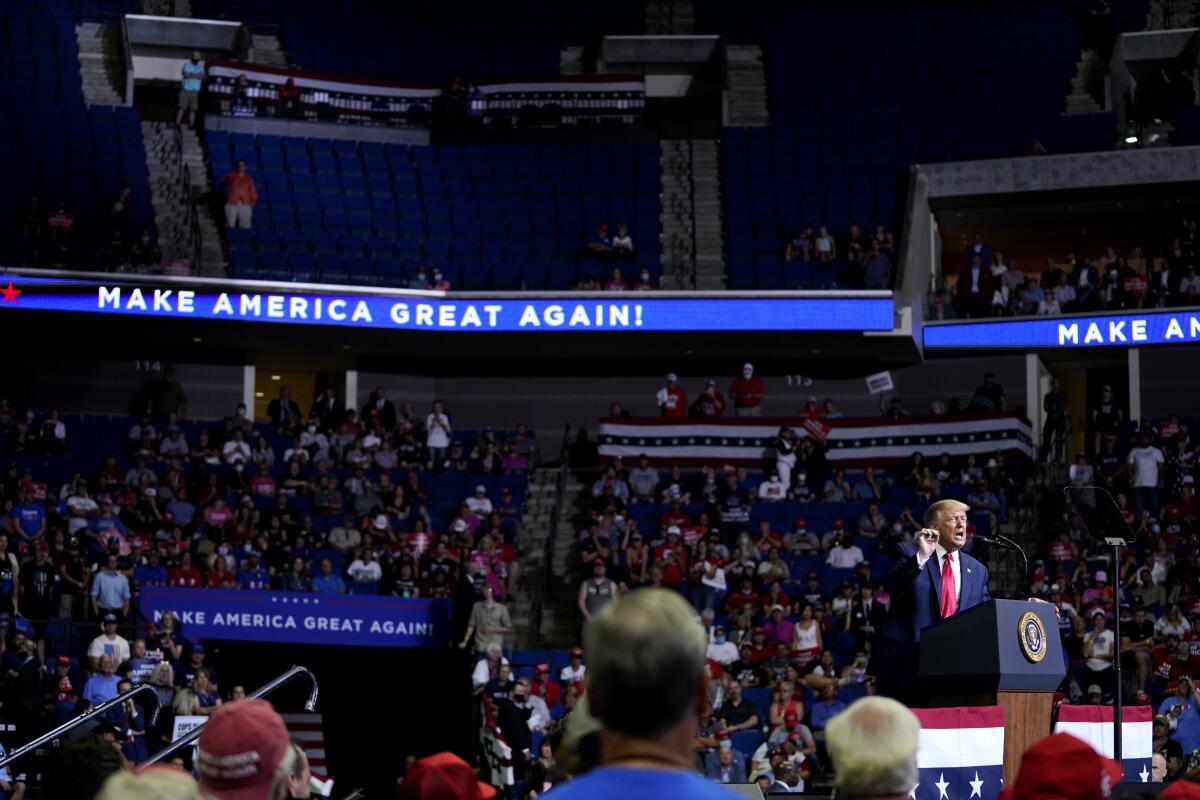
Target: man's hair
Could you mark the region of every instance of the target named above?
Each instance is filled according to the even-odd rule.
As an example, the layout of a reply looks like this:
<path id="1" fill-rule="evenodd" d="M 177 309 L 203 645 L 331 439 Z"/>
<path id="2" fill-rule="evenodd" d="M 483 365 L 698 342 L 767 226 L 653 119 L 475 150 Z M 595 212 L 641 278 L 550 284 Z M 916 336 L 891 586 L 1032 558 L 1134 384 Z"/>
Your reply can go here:
<path id="1" fill-rule="evenodd" d="M 97 800 L 198 800 L 200 796 L 196 782 L 190 775 L 177 767 L 158 765 L 143 771 L 135 772 L 123 770 L 113 774 L 105 781 L 99 794 L 95 796 Z"/>
<path id="2" fill-rule="evenodd" d="M 926 511 L 924 517 L 924 524 L 930 527 L 935 526 L 940 522 L 943 515 L 959 511 L 968 511 L 970 507 L 966 504 L 960 501 L 953 499 L 942 499 L 931 504 Z"/>
<path id="3" fill-rule="evenodd" d="M 584 632 L 585 649 L 590 655 L 588 696 L 591 710 L 607 729 L 627 735 L 648 737 L 660 734 L 680 722 L 695 699 L 704 669 L 707 644 L 704 630 L 696 623 L 694 609 L 674 591 L 652 588 L 631 593 L 609 604 L 588 623 Z"/>
<path id="4" fill-rule="evenodd" d="M 53 798 L 94 798 L 106 779 L 112 774 L 122 770 L 121 757 L 112 744 L 95 737 L 80 739 L 65 741 L 52 758 L 52 762 L 44 773 L 44 784 L 45 796 Z"/>
<path id="5" fill-rule="evenodd" d="M 835 785 L 839 795 L 849 798 L 907 794 L 918 781 L 916 754 L 920 725 L 915 715 L 900 703 L 891 699 L 877 696 L 863 698 L 853 703 L 848 709 L 829 720 L 826 730 L 827 748 L 836 772 Z"/>

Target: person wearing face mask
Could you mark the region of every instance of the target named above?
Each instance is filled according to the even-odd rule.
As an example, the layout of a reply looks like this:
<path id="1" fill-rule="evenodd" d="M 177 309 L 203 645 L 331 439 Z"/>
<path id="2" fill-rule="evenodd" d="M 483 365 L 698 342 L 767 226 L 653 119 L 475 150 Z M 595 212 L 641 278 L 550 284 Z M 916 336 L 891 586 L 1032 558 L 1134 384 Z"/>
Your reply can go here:
<path id="1" fill-rule="evenodd" d="M 743 365 L 741 376 L 732 381 L 728 397 L 733 401 L 736 416 L 761 416 L 762 411 L 761 406 L 765 391 L 764 383 L 760 377 L 755 376 L 753 364 L 748 362 Z"/>
<path id="2" fill-rule="evenodd" d="M 738 647 L 728 641 L 726 627 L 718 624 L 714 629 L 713 638 L 707 649 L 706 657 L 724 667 L 736 662 L 739 657 Z"/>
<path id="3" fill-rule="evenodd" d="M 512 748 L 512 766 L 515 775 L 523 775 L 527 770 L 528 762 L 532 756 L 532 737 L 531 725 L 534 709 L 529 700 L 529 688 L 527 678 L 514 683 L 508 697 L 500 699 L 496 704 L 496 717 L 505 741 Z"/>
<path id="4" fill-rule="evenodd" d="M 653 279 L 648 269 L 642 267 L 632 287 L 635 290 L 652 290 L 657 288 L 657 284 Z"/>

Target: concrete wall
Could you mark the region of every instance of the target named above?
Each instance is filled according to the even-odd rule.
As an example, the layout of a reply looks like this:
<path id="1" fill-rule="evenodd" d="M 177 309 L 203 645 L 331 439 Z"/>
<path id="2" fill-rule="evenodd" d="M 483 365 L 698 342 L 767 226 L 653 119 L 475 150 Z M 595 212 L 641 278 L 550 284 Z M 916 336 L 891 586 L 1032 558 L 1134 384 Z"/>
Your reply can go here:
<path id="1" fill-rule="evenodd" d="M 15 367 L 21 376 L 19 384 L 8 380 L 3 390 L 16 402 L 28 402 L 42 410 L 56 406 L 61 412 L 122 415 L 130 413 L 135 400 L 149 384 L 162 378 L 162 370 L 171 362 L 151 360 L 104 361 L 51 356 Z M 187 393 L 189 418 L 210 419 L 231 415 L 242 398 L 243 367 L 239 365 L 191 363 L 172 363 Z"/>

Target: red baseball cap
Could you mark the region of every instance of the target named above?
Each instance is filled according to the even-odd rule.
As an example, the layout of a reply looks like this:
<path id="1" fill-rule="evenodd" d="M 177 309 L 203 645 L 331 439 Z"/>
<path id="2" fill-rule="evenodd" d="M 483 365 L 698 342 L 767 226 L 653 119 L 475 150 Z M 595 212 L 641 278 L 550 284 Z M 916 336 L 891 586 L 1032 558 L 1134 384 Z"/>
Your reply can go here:
<path id="1" fill-rule="evenodd" d="M 795 527 L 803 529 L 807 527 L 807 519 L 804 517 L 796 517 L 794 523 Z"/>
<path id="2" fill-rule="evenodd" d="M 583 652 L 582 648 L 576 647 L 570 650 L 569 655 L 571 657 L 583 657 Z"/>
<path id="3" fill-rule="evenodd" d="M 1182 800 L 1200 798 L 1200 785 L 1186 780 L 1179 780 L 1172 783 L 1163 791 L 1159 795 L 1160 798 L 1168 798 L 1168 800 L 1175 798 Z"/>
<path id="4" fill-rule="evenodd" d="M 70 656 L 64 655 L 58 655 L 56 658 L 56 665 L 64 665 L 69 666 L 71 662 Z"/>
<path id="5" fill-rule="evenodd" d="M 546 663 L 539 663 L 536 667 L 536 672 L 540 674 L 545 673 L 549 673 L 550 671 L 549 665 Z"/>
<path id="6" fill-rule="evenodd" d="M 281 717 L 267 701 L 259 699 L 247 699 L 221 705 L 210 717 L 199 738 L 196 763 L 200 776 L 199 784 L 202 791 L 216 800 L 266 800 L 269 796 L 275 774 L 290 747 L 288 731 Z"/>
<path id="7" fill-rule="evenodd" d="M 1031 746 L 1022 756 L 1017 778 L 1012 785 L 1006 786 L 999 796 L 999 800 L 1099 800 L 1111 797 L 1113 788 L 1121 779 L 1123 773 L 1120 763 L 1102 756 L 1088 744 L 1068 734 L 1060 733 L 1045 738 Z"/>
<path id="8" fill-rule="evenodd" d="M 835 518 L 832 523 L 833 529 L 842 529 L 844 526 L 844 521 L 840 518 Z"/>
<path id="9" fill-rule="evenodd" d="M 397 792 L 398 800 L 489 800 L 496 796 L 496 789 L 477 780 L 472 768 L 461 758 L 451 752 L 442 752 L 418 760 L 410 767 Z"/>
<path id="10" fill-rule="evenodd" d="M 784 720 L 785 726 L 796 726 L 799 722 L 799 715 L 794 711 L 787 711 L 784 716 Z"/>

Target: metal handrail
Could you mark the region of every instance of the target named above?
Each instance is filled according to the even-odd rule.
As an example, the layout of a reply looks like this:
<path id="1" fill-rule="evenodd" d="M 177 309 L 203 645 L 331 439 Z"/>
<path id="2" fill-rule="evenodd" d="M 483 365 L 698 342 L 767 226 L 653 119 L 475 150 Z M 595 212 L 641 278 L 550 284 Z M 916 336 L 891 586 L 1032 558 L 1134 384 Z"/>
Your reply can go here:
<path id="1" fill-rule="evenodd" d="M 569 423 L 564 425 L 559 461 L 559 471 L 556 481 L 556 499 L 549 518 L 550 529 L 543 546 L 543 572 L 531 610 L 529 634 L 529 647 L 536 647 L 541 638 L 541 631 L 546 598 L 549 592 L 551 576 L 553 575 L 553 560 L 558 527 L 562 514 L 566 480 L 568 473 L 568 445 L 571 427 Z"/>
<path id="2" fill-rule="evenodd" d="M 292 668 L 250 694 L 248 698 L 260 698 L 276 689 L 298 676 L 306 678 L 310 686 L 310 695 L 304 706 L 305 711 L 310 712 L 314 711 L 317 703 L 319 688 L 315 677 L 306 667 L 294 666 Z M 142 767 L 148 766 L 159 762 L 196 740 L 210 720 L 206 720 L 138 766 Z"/>
<path id="3" fill-rule="evenodd" d="M 160 703 L 157 692 L 152 684 L 142 684 L 95 707 L 90 711 L 63 724 L 0 758 L 0 768 L 6 766 L 49 742 L 59 738 L 67 732 L 87 722 L 130 699 L 136 695 L 148 692 L 154 699 L 154 710 L 146 727 L 151 727 L 155 724 L 160 708 Z"/>

